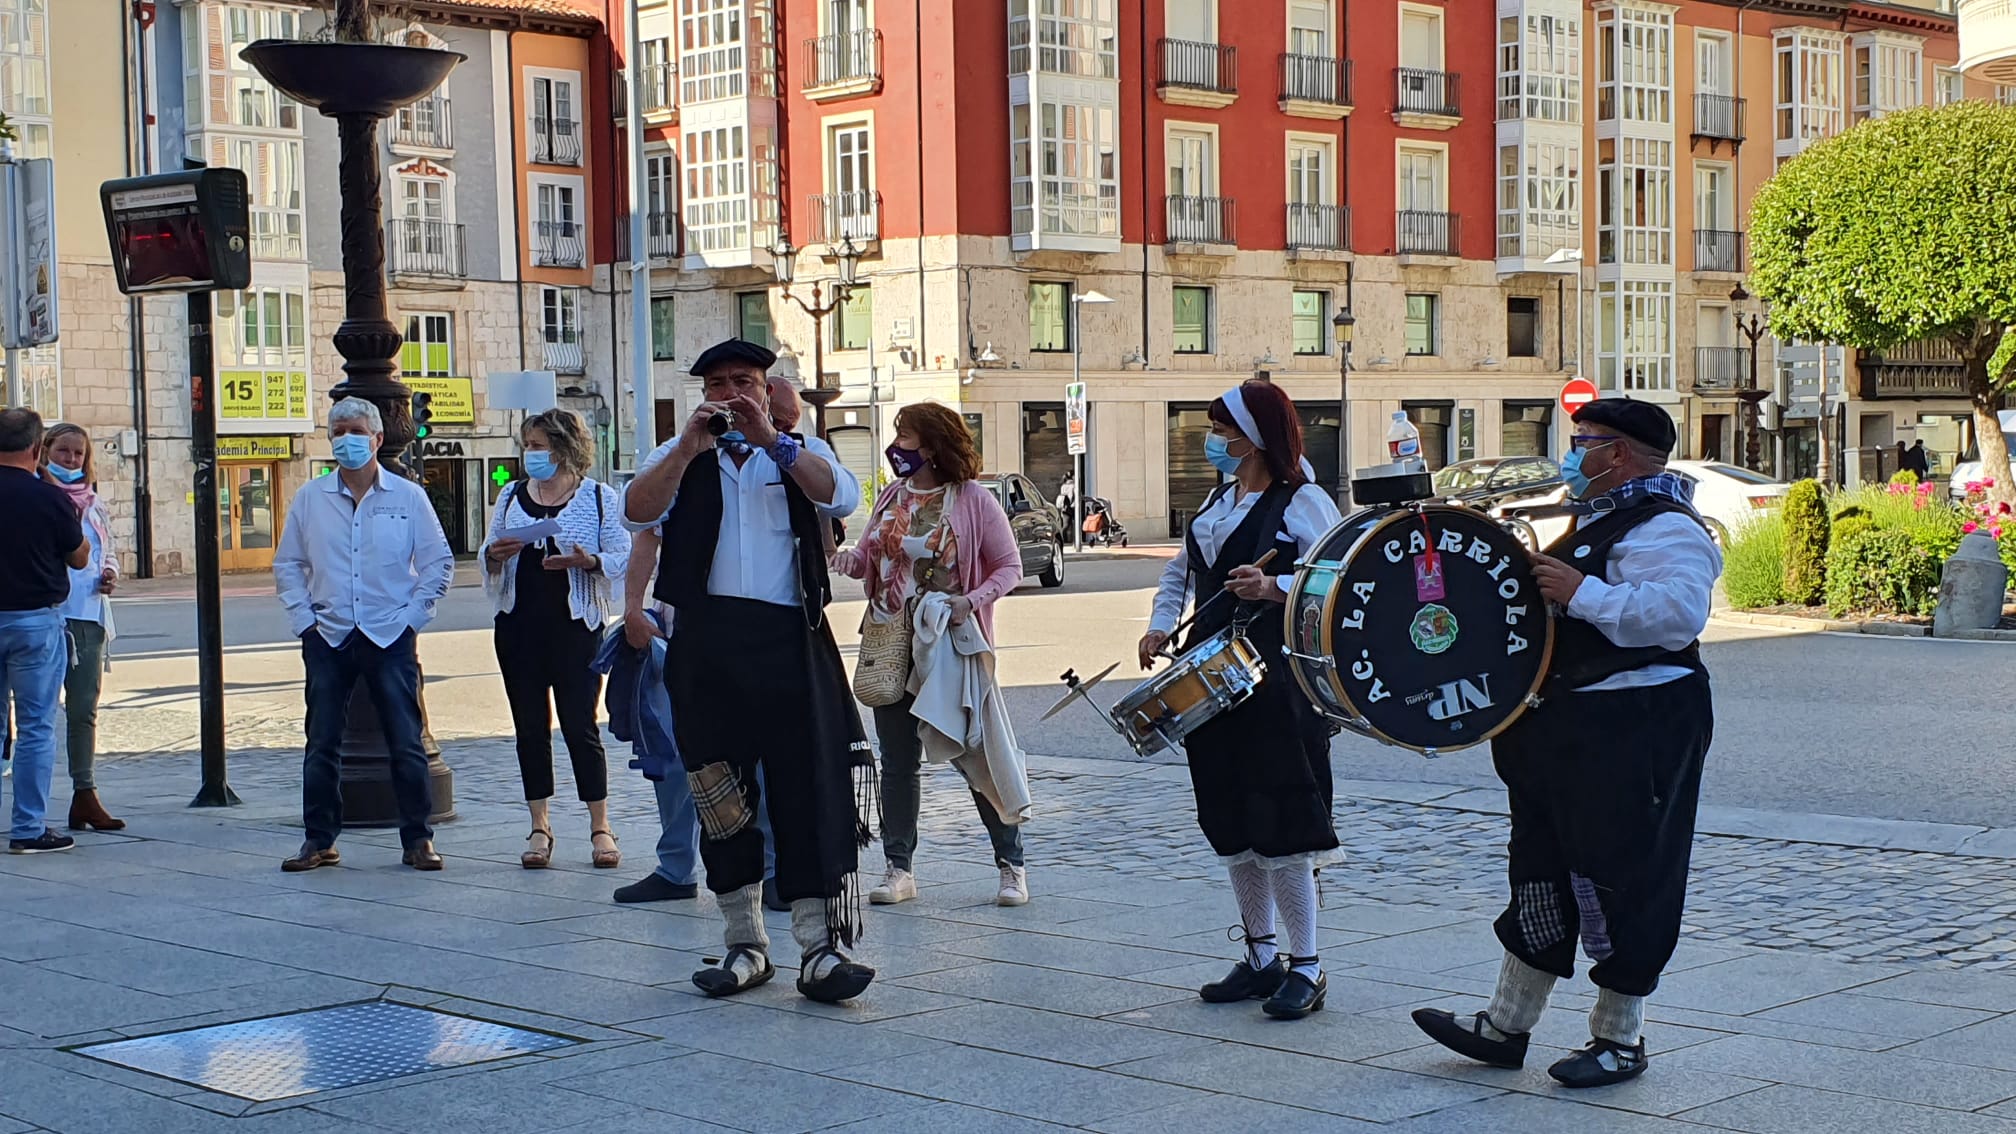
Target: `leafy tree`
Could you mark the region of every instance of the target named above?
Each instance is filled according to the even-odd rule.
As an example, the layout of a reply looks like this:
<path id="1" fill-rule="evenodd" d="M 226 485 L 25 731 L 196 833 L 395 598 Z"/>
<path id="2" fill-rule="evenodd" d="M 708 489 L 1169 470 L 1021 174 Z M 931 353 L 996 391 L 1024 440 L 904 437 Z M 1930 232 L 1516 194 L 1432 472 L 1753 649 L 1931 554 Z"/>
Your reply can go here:
<path id="1" fill-rule="evenodd" d="M 2000 500 L 2016 499 L 2010 483 L 2010 459 L 1996 415 L 2016 362 L 2016 253 L 2016 109 L 1972 101 L 1893 113 L 1820 143 L 1783 166 L 1759 192 L 1752 206 L 1750 287 L 1770 305 L 1770 328 L 1779 338 L 1835 342 L 1875 352 L 1924 337 L 1947 340 L 1962 358 L 1984 470 Z"/>
<path id="2" fill-rule="evenodd" d="M 1829 537 L 1829 520 L 1820 485 L 1813 479 L 1802 479 L 1792 485 L 1782 506 L 1784 521 L 1784 601 L 1805 605 L 1817 605 L 1825 596 L 1825 577 Z"/>

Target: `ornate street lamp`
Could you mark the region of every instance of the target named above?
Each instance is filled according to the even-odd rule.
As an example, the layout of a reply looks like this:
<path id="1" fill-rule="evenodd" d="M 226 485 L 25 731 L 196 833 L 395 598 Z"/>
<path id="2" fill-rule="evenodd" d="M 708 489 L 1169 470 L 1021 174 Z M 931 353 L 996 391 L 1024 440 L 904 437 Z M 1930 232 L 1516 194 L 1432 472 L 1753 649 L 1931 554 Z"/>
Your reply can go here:
<path id="1" fill-rule="evenodd" d="M 1743 404 L 1745 438 L 1744 465 L 1753 471 L 1761 471 L 1761 427 L 1759 403 L 1771 394 L 1769 390 L 1759 390 L 1759 364 L 1758 341 L 1769 331 L 1762 314 L 1754 312 L 1747 314 L 1737 310 L 1734 316 L 1736 330 L 1749 342 L 1749 359 L 1747 384 L 1737 395 Z M 1739 282 L 1728 296 L 1733 303 L 1740 304 L 1752 298 Z"/>
<path id="2" fill-rule="evenodd" d="M 1348 305 L 1338 309 L 1331 322 L 1340 360 L 1340 418 L 1338 444 L 1338 502 L 1340 511 L 1349 511 L 1351 496 L 1349 452 L 1350 428 L 1350 413 L 1348 401 L 1350 362 L 1355 319 Z"/>
<path id="3" fill-rule="evenodd" d="M 861 251 L 848 236 L 836 247 L 830 246 L 838 268 L 830 299 L 823 298 L 823 282 L 814 281 L 810 303 L 792 293 L 798 251 L 786 236 L 781 238 L 773 251 L 775 276 L 782 287 L 782 295 L 803 310 L 813 321 L 813 377 L 801 392 L 801 397 L 814 407 L 815 434 L 823 439 L 827 436 L 826 409 L 843 393 L 836 385 L 828 385 L 823 367 L 823 320 L 843 306 L 856 284 Z"/>
<path id="4" fill-rule="evenodd" d="M 399 380 L 397 360 L 403 340 L 387 309 L 379 121 L 437 89 L 466 56 L 456 52 L 373 42 L 368 0 L 336 0 L 331 41 L 262 40 L 245 47 L 239 55 L 284 95 L 336 120 L 338 135 L 341 250 L 346 315 L 332 337 L 347 378 L 329 391 L 333 400 L 356 396 L 376 405 L 386 432 L 378 460 L 395 475 L 411 476 L 398 457 L 414 439 L 410 389 Z M 346 822 L 360 826 L 385 826 L 398 822 L 382 728 L 369 695 L 360 687 L 351 702 L 342 749 L 342 789 Z M 453 818 L 452 775 L 430 740 L 429 776 L 436 818 Z"/>

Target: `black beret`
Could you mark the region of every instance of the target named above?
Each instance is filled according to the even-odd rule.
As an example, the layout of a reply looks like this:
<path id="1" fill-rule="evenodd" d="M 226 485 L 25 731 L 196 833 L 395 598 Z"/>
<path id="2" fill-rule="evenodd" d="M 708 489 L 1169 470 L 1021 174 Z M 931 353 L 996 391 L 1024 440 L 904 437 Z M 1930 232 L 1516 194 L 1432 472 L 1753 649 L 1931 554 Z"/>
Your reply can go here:
<path id="1" fill-rule="evenodd" d="M 704 351 L 695 362 L 690 372 L 694 376 L 705 377 L 710 370 L 722 364 L 732 362 L 748 362 L 766 371 L 776 362 L 776 353 L 756 343 L 738 339 L 730 339 L 717 344 Z"/>
<path id="2" fill-rule="evenodd" d="M 1663 454 L 1670 454 L 1677 441 L 1677 431 L 1672 415 L 1659 405 L 1626 397 L 1605 397 L 1588 402 L 1574 413 L 1573 423 L 1601 426 L 1651 447 Z"/>

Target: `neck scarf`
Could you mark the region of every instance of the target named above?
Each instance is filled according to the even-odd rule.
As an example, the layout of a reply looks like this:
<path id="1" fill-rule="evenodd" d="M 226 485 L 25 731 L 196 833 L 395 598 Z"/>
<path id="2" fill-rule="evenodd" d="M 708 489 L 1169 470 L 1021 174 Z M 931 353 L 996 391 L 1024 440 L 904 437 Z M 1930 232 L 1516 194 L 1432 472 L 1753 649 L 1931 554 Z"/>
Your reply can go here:
<path id="1" fill-rule="evenodd" d="M 1566 506 L 1573 515 L 1590 515 L 1611 511 L 1641 497 L 1657 497 L 1691 508 L 1696 482 L 1675 472 L 1662 472 L 1653 475 L 1633 479 L 1608 492 L 1586 501 L 1570 502 Z"/>
<path id="2" fill-rule="evenodd" d="M 81 481 L 75 484 L 54 483 L 56 487 L 66 495 L 78 512 L 80 518 L 91 526 L 97 535 L 100 548 L 106 547 L 108 535 L 98 507 L 98 495 L 88 482 Z"/>

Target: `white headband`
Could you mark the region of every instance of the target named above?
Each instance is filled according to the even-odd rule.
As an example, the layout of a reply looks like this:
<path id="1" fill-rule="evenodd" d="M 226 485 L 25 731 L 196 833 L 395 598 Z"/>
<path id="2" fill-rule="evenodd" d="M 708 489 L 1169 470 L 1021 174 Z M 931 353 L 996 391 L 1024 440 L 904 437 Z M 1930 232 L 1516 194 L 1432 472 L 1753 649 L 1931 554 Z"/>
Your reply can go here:
<path id="1" fill-rule="evenodd" d="M 1243 435 L 1257 449 L 1264 451 L 1266 447 L 1262 438 L 1256 421 L 1245 404 L 1241 390 L 1237 386 L 1224 394 L 1221 399 Z M 1305 456 L 1298 465 L 1308 483 L 1316 483 L 1316 472 Z"/>

